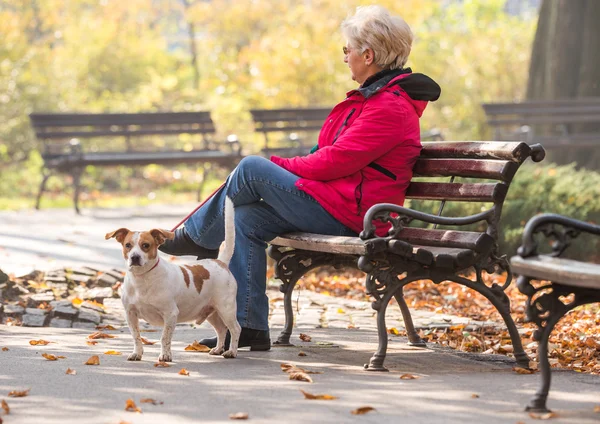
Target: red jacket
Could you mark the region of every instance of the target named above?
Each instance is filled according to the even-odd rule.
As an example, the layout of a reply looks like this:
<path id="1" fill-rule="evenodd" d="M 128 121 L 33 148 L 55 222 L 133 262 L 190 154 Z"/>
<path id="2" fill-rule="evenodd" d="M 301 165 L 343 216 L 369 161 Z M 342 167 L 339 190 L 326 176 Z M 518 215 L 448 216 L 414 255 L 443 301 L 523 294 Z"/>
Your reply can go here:
<path id="1" fill-rule="evenodd" d="M 403 205 L 407 188 L 412 177 L 412 169 L 421 151 L 419 119 L 429 100 L 436 100 L 439 96 L 439 86 L 427 77 L 405 71 L 383 71 L 384 76 L 358 89 L 348 92 L 346 99 L 334 107 L 321 129 L 318 140 L 318 150 L 311 154 L 292 158 L 271 157 L 271 161 L 302 178 L 295 183 L 297 188 L 311 195 L 333 216 L 345 225 L 358 233 L 363 230 L 363 218 L 369 208 L 378 203 L 391 203 Z"/>

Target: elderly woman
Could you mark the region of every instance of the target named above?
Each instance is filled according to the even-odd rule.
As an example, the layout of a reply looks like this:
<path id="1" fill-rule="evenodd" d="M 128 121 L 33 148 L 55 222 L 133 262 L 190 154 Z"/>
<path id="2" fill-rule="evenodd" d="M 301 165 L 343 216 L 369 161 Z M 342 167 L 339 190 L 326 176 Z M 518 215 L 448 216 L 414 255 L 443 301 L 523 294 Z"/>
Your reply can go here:
<path id="1" fill-rule="evenodd" d="M 177 230 L 175 239 L 161 246 L 161 251 L 174 255 L 194 255 L 200 258 L 215 257 L 224 236 L 224 198 L 229 195 L 235 206 L 236 245 L 230 268 L 238 283 L 237 316 L 242 329 L 239 347 L 249 347 L 253 350 L 270 350 L 268 319 L 269 306 L 266 294 L 266 244 L 280 234 L 297 231 L 331 235 L 354 236 L 361 231 L 364 215 L 371 205 L 384 202 L 402 205 L 415 162 L 421 150 L 419 120 L 428 101 L 436 101 L 441 90 L 434 80 L 405 68 L 414 35 L 404 20 L 377 6 L 358 7 L 355 14 L 343 22 L 342 30 L 347 42 L 343 48 L 344 60 L 359 88 L 348 92 L 346 98 L 335 106 L 322 127 L 317 145 L 309 155 L 291 158 L 250 156 L 243 159 L 227 179 L 223 187 L 185 222 L 184 228 Z M 200 341 L 210 347 L 216 345 L 216 337 Z"/>

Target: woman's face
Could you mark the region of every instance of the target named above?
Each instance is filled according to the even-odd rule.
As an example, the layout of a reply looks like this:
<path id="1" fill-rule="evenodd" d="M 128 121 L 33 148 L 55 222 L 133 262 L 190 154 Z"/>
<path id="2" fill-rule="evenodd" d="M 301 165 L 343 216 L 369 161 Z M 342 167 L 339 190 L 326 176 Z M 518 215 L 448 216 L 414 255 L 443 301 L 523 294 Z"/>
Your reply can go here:
<path id="1" fill-rule="evenodd" d="M 362 85 L 367 78 L 377 72 L 376 67 L 372 62 L 372 54 L 370 48 L 361 54 L 359 49 L 354 48 L 347 42 L 344 51 L 344 62 L 348 64 L 351 74 L 353 80 Z"/>

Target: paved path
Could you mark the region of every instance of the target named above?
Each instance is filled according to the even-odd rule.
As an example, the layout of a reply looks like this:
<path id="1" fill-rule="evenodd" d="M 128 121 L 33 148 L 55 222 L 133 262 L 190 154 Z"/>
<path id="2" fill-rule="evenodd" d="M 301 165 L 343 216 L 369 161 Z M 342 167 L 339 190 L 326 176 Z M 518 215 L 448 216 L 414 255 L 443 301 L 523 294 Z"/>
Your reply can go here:
<path id="1" fill-rule="evenodd" d="M 175 333 L 174 346 L 175 363 L 169 368 L 154 368 L 159 346 L 147 346 L 143 362 L 130 364 L 123 356 L 103 355 L 110 348 L 127 354 L 132 346 L 118 300 L 109 304 L 116 319 L 118 337 L 89 347 L 84 340 L 90 331 L 75 329 L 8 327 L 0 325 L 0 347 L 8 347 L 9 351 L 0 351 L 0 399 L 7 400 L 12 412 L 7 416 L 0 414 L 5 423 L 130 423 L 187 423 L 228 421 L 229 413 L 248 412 L 251 422 L 286 423 L 304 422 L 343 423 L 361 422 L 452 423 L 536 423 L 522 410 L 538 384 L 539 375 L 518 375 L 511 370 L 513 365 L 507 358 L 493 355 L 467 355 L 431 345 L 426 349 L 408 347 L 403 337 L 391 337 L 386 365 L 390 368 L 390 373 L 369 373 L 361 369 L 377 345 L 373 313 L 368 303 L 340 299 L 303 291 L 294 306 L 298 313 L 293 338 L 296 347 L 274 349 L 270 352 L 241 351 L 238 359 L 231 360 L 183 351 L 186 345 L 213 332 L 208 326 L 179 325 Z M 123 268 L 118 243 L 103 240 L 104 233 L 122 226 L 138 229 L 157 227 L 170 228 L 194 206 L 173 208 L 159 207 L 86 212 L 81 217 L 68 210 L 0 212 L 0 269 L 16 274 L 68 265 L 83 265 Z M 597 376 L 561 371 L 553 373 L 553 388 L 549 404 L 559 415 L 549 422 L 583 424 L 600 422 L 600 416 L 593 407 L 600 404 L 600 381 Z M 313 375 L 313 384 L 289 380 L 279 367 L 283 361 L 324 373 Z M 417 326 L 460 323 L 459 318 L 414 310 Z M 270 289 L 272 337 L 276 337 L 283 322 L 280 293 Z M 333 401 L 310 401 L 303 398 L 300 389 L 315 394 L 330 394 L 340 398 Z M 388 326 L 402 327 L 398 307 L 391 307 L 388 316 Z M 140 415 L 124 411 L 125 400 L 132 397 L 144 411 Z M 8 391 L 31 388 L 29 397 L 7 398 Z M 350 411 L 362 406 L 372 406 L 377 410 L 361 416 L 352 415 Z M 56 342 L 44 347 L 29 346 L 29 340 L 40 338 Z M 42 352 L 67 356 L 62 361 L 48 361 L 41 357 Z M 101 366 L 82 365 L 92 355 L 100 355 Z M 153 398 L 165 403 L 161 405 L 140 404 L 140 398 Z M 301 342 L 297 337 L 301 331 L 313 337 L 310 343 Z M 400 380 L 405 372 L 422 377 L 414 380 Z M 191 376 L 177 375 L 180 368 L 186 368 Z M 145 333 L 149 339 L 158 340 L 158 333 Z M 65 374 L 67 367 L 77 370 L 75 376 Z M 348 329 L 350 323 L 359 328 Z"/>

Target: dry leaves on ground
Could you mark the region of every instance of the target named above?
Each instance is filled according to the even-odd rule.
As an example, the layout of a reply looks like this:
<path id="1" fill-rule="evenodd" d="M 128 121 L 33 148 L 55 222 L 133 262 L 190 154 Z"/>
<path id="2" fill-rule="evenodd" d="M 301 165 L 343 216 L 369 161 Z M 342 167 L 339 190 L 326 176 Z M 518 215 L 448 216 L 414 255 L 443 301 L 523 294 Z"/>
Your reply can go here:
<path id="1" fill-rule="evenodd" d="M 387 329 L 387 333 L 390 334 L 397 336 L 400 334 L 400 333 L 397 328 L 393 327 Z"/>
<path id="2" fill-rule="evenodd" d="M 142 412 L 141 408 L 138 407 L 133 400 L 134 399 L 127 399 L 126 402 L 125 407 L 125 411 L 132 412 L 140 413 Z"/>
<path id="3" fill-rule="evenodd" d="M 317 371 L 311 371 L 288 363 L 281 363 L 280 366 L 282 371 L 287 373 L 296 372 L 303 372 L 307 374 L 323 374 L 323 372 Z"/>
<path id="4" fill-rule="evenodd" d="M 86 341 L 86 345 L 87 344 L 91 346 L 98 344 L 98 341 L 94 340 L 90 340 Z"/>
<path id="5" fill-rule="evenodd" d="M 211 349 L 195 340 L 192 344 L 187 346 L 184 350 L 186 351 L 205 352 L 209 352 Z"/>
<path id="6" fill-rule="evenodd" d="M 7 402 L 3 399 L 2 398 L 1 405 L 1 406 L 6 415 L 10 413 L 10 409 Z"/>
<path id="7" fill-rule="evenodd" d="M 40 339 L 38 340 L 30 340 L 29 343 L 31 345 L 47 345 L 54 342 L 52 342 L 48 341 Z"/>
<path id="8" fill-rule="evenodd" d="M 9 351 L 9 348 L 8 347 L 4 347 L 3 346 L 2 351 Z"/>
<path id="9" fill-rule="evenodd" d="M 541 420 L 547 420 L 558 417 L 557 413 L 552 412 L 544 413 L 538 413 L 530 412 L 529 415 L 531 418 Z"/>
<path id="10" fill-rule="evenodd" d="M 181 375 L 188 376 L 190 375 L 189 371 L 188 371 L 184 368 L 182 368 L 179 372 L 178 374 Z"/>
<path id="11" fill-rule="evenodd" d="M 305 399 L 316 400 L 334 400 L 339 398 L 337 397 L 326 394 L 322 394 L 316 395 L 300 390 L 303 394 L 305 398 Z"/>
<path id="12" fill-rule="evenodd" d="M 150 341 L 147 339 L 143 337 L 141 337 L 141 340 L 144 345 L 153 345 L 158 342 L 155 341 Z"/>
<path id="13" fill-rule="evenodd" d="M 599 413 L 600 413 L 600 405 L 594 407 L 594 412 Z"/>
<path id="14" fill-rule="evenodd" d="M 356 415 L 362 415 L 375 410 L 375 408 L 368 406 L 364 406 L 366 407 L 361 407 L 356 409 L 356 410 L 351 411 L 351 414 Z"/>
<path id="15" fill-rule="evenodd" d="M 22 391 L 16 390 L 10 391 L 8 394 L 9 397 L 23 397 L 28 396 L 29 393 L 31 389 L 27 389 L 25 390 L 20 390 Z"/>
<path id="16" fill-rule="evenodd" d="M 400 377 L 401 380 L 410 380 L 422 378 L 420 376 L 407 373 L 406 374 L 402 374 Z"/>
<path id="17" fill-rule="evenodd" d="M 83 364 L 86 365 L 100 365 L 100 363 L 99 356 L 95 355 L 93 355 Z"/>
<path id="18" fill-rule="evenodd" d="M 59 359 L 66 359 L 66 357 L 64 356 L 50 354 L 44 353 L 41 356 L 50 361 L 55 361 Z"/>
<path id="19" fill-rule="evenodd" d="M 117 336 L 101 332 L 97 331 L 99 332 L 95 332 L 88 336 L 88 339 L 103 339 L 116 338 Z"/>
<path id="20" fill-rule="evenodd" d="M 229 419 L 234 420 L 246 420 L 249 418 L 249 414 L 245 412 L 239 412 L 235 413 L 229 414 Z"/>
<path id="21" fill-rule="evenodd" d="M 310 342 L 312 340 L 311 336 L 308 335 L 303 333 L 300 333 L 299 338 L 304 342 Z"/>
<path id="22" fill-rule="evenodd" d="M 98 330 L 108 330 L 108 331 L 112 330 L 116 330 L 116 328 L 109 324 L 105 325 L 97 325 L 95 328 Z"/>
<path id="23" fill-rule="evenodd" d="M 69 375 L 75 375 L 77 374 L 76 370 L 68 368 L 67 367 L 66 374 Z"/>
<path id="24" fill-rule="evenodd" d="M 144 398 L 140 400 L 140 403 L 150 403 L 153 405 L 161 405 L 165 403 L 162 401 L 158 401 L 154 399 L 150 398 Z"/>
<path id="25" fill-rule="evenodd" d="M 103 353 L 106 355 L 122 355 L 122 353 L 118 351 L 113 350 L 109 350 Z"/>
<path id="26" fill-rule="evenodd" d="M 477 394 L 473 394 L 472 393 L 471 398 L 478 398 L 481 397 Z"/>
<path id="27" fill-rule="evenodd" d="M 298 355 L 298 356 L 302 357 L 306 357 L 307 355 L 307 354 L 303 352 L 299 352 Z"/>
<path id="28" fill-rule="evenodd" d="M 521 367 L 513 367 L 512 370 L 517 373 L 520 374 L 532 374 L 536 371 L 535 370 L 523 368 Z"/>
<path id="29" fill-rule="evenodd" d="M 312 383 L 313 381 L 311 377 L 307 374 L 303 372 L 297 371 L 299 372 L 290 372 L 289 375 L 289 379 L 291 380 L 302 381 Z"/>
<path id="30" fill-rule="evenodd" d="M 162 361 L 159 361 L 154 364 L 154 367 L 170 367 L 171 365 L 166 362 Z"/>

